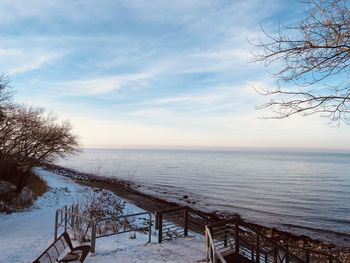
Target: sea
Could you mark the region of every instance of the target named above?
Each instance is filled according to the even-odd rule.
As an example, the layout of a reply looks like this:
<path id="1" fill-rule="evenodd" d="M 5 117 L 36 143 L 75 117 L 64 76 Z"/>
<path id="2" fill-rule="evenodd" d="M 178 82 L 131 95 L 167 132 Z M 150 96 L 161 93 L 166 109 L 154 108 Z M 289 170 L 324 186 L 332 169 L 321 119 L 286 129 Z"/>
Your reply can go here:
<path id="1" fill-rule="evenodd" d="M 129 149 L 83 149 L 79 154 L 56 162 L 61 166 L 92 174 L 125 179 L 140 186 L 139 190 L 165 199 L 194 207 L 204 211 L 231 214 L 238 213 L 247 221 L 273 227 L 293 233 L 306 235 L 316 239 L 344 244 L 350 244 L 350 153 L 274 150 L 201 150 Z"/>

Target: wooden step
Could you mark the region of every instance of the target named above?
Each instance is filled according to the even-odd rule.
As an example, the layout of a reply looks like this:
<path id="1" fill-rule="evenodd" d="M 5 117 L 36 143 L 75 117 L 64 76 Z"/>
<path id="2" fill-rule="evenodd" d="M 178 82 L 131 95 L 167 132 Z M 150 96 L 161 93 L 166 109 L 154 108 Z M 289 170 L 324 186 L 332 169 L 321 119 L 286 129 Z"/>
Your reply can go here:
<path id="1" fill-rule="evenodd" d="M 240 255 L 237 256 L 235 253 L 230 253 L 232 254 L 228 254 L 224 256 L 224 258 L 227 262 L 228 263 L 254 263 L 254 262 Z"/>

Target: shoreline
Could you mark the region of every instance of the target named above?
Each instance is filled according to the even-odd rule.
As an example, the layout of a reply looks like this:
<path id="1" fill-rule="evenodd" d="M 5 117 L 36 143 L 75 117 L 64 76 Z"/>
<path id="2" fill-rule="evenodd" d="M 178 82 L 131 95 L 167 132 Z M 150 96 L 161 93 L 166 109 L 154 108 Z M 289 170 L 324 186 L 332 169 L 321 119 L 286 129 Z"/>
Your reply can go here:
<path id="1" fill-rule="evenodd" d="M 102 188 L 116 193 L 117 195 L 130 201 L 136 205 L 152 213 L 158 211 L 176 207 L 183 207 L 180 205 L 175 202 L 165 200 L 137 190 L 138 186 L 134 183 L 129 181 L 116 178 L 111 178 L 104 176 L 98 176 L 81 172 L 71 169 L 52 164 L 45 164 L 43 168 L 60 175 L 72 179 L 80 184 L 92 187 Z M 253 223 L 248 221 L 249 224 L 282 245 L 289 244 L 296 246 L 331 254 L 339 258 L 344 258 L 346 262 L 350 262 L 350 246 L 323 241 L 311 238 L 305 235 L 298 235 L 286 231 L 268 227 L 258 224 Z M 194 210 L 204 215 L 213 222 L 239 215 L 237 214 L 220 214 L 216 212 L 205 212 L 195 208 Z"/>

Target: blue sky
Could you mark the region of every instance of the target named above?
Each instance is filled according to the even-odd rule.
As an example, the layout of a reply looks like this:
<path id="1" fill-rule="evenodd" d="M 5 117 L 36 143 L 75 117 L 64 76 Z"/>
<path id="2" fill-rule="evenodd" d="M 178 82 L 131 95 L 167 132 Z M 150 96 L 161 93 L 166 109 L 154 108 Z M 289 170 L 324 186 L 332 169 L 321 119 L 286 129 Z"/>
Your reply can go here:
<path id="1" fill-rule="evenodd" d="M 264 120 L 258 118 L 265 113 L 254 108 L 267 100 L 254 92 L 253 87 L 267 87 L 275 83 L 263 65 L 250 63 L 253 49 L 246 39 L 254 41 L 260 34 L 260 21 L 268 31 L 275 32 L 279 23 L 287 24 L 299 19 L 303 13 L 303 7 L 298 3 L 290 4 L 291 1 L 217 1 L 197 0 L 175 1 L 78 1 L 20 1 L 3 0 L 0 4 L 0 71 L 9 74 L 12 86 L 17 90 L 16 99 L 31 105 L 41 105 L 63 118 L 70 120 L 84 147 L 135 147 L 140 148 L 197 147 L 280 147 L 350 149 L 350 143 L 347 137 L 350 128 L 344 125 L 339 128 L 330 128 L 326 119 L 315 116 L 306 118 L 297 116 L 286 120 Z"/>

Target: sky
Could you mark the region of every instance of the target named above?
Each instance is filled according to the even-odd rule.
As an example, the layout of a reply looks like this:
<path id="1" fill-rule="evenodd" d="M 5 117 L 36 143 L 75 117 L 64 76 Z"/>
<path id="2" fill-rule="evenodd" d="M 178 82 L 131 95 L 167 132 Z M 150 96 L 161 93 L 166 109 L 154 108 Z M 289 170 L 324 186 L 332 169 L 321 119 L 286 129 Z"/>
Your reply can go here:
<path id="1" fill-rule="evenodd" d="M 254 91 L 254 87 L 271 87 L 276 81 L 262 64 L 252 62 L 252 52 L 256 51 L 249 41 L 256 41 L 261 34 L 260 23 L 268 32 L 275 32 L 280 24 L 293 23 L 302 17 L 304 10 L 302 5 L 296 1 L 259 0 L 243 1 L 225 0 L 141 1 L 137 0 L 113 1 L 101 0 L 97 1 L 83 0 L 68 1 L 24 0 L 0 0 L 0 72 L 7 74 L 16 93 L 16 100 L 34 106 L 42 106 L 58 115 L 63 120 L 69 120 L 83 147 L 124 148 L 230 148 L 243 147 L 329 149 L 350 150 L 350 142 L 347 138 L 350 126 L 330 127 L 327 118 L 294 116 L 283 120 L 268 120 L 260 118 L 270 113 L 255 108 L 268 100 Z"/>

